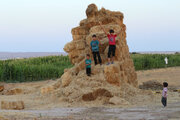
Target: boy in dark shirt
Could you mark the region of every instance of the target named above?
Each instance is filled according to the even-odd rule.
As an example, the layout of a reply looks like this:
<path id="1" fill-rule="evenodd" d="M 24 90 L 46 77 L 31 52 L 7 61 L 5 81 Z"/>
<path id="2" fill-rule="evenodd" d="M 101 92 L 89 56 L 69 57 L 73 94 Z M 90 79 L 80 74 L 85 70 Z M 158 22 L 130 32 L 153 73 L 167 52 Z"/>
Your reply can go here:
<path id="1" fill-rule="evenodd" d="M 85 61 L 86 67 L 86 72 L 87 76 L 91 76 L 91 61 L 90 56 L 91 55 L 87 54 L 87 57 Z"/>
<path id="2" fill-rule="evenodd" d="M 110 63 L 110 58 L 111 60 L 113 62 L 111 62 L 113 65 L 114 61 L 115 54 L 116 48 L 116 40 L 117 34 L 118 34 L 120 33 L 114 34 L 114 30 L 110 29 L 112 30 L 109 30 L 109 32 L 110 34 L 107 33 L 103 27 L 102 28 L 101 22 L 99 22 L 101 27 L 107 36 L 109 40 L 109 44 L 108 57 L 108 61 L 107 65 L 111 64 Z M 111 55 L 112 55 L 112 59 L 111 59 Z"/>
<path id="3" fill-rule="evenodd" d="M 96 37 L 96 35 L 94 35 L 93 34 L 92 39 L 91 43 L 90 43 L 93 56 L 95 64 L 96 65 L 97 65 L 97 61 L 96 56 L 97 56 L 100 64 L 102 64 L 102 62 L 99 51 L 99 44 L 100 44 Z"/>

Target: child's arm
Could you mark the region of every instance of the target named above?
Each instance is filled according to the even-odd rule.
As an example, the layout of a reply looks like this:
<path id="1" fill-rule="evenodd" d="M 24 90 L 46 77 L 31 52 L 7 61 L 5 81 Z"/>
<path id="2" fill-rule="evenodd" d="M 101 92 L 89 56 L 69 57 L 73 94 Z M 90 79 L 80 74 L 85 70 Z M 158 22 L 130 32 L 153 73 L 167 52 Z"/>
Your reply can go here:
<path id="1" fill-rule="evenodd" d="M 121 32 L 121 30 L 117 32 L 116 35 L 120 34 Z"/>
<path id="2" fill-rule="evenodd" d="M 91 60 L 89 64 L 86 65 L 91 65 Z"/>
<path id="3" fill-rule="evenodd" d="M 121 33 L 123 29 L 122 27 L 116 34 L 117 35 Z"/>
<path id="4" fill-rule="evenodd" d="M 90 48 L 92 52 L 92 46 L 90 42 Z"/>
<path id="5" fill-rule="evenodd" d="M 86 66 L 91 65 L 91 61 L 88 65 L 86 62 L 85 60 L 85 62 Z"/>
<path id="6" fill-rule="evenodd" d="M 167 95 L 167 91 L 165 91 L 164 94 L 165 98 Z"/>
<path id="7" fill-rule="evenodd" d="M 106 35 L 108 35 L 108 34 L 102 26 L 101 22 L 99 22 L 100 26 Z"/>
<path id="8" fill-rule="evenodd" d="M 99 45 L 101 45 L 101 40 L 103 39 L 99 37 L 98 42 L 99 40 Z"/>
<path id="9" fill-rule="evenodd" d="M 91 63 L 87 64 L 85 61 L 86 66 L 91 65 Z"/>
<path id="10" fill-rule="evenodd" d="M 87 64 L 86 65 L 86 66 L 91 65 L 91 63 Z"/>

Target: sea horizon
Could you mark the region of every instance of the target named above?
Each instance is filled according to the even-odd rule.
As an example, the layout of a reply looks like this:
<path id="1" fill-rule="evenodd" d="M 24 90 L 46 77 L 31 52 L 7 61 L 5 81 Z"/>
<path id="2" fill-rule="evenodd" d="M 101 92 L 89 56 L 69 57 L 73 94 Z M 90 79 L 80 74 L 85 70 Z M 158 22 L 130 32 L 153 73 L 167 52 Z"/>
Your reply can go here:
<path id="1" fill-rule="evenodd" d="M 65 52 L 0 52 L 0 60 L 16 59 L 21 59 L 30 58 L 41 57 L 50 56 L 54 56 L 69 55 Z M 174 54 L 178 52 L 179 54 L 180 52 L 180 51 L 135 51 L 133 52 L 129 52 L 131 53 L 146 54 Z"/>
<path id="2" fill-rule="evenodd" d="M 56 56 L 67 55 L 67 53 L 63 52 L 0 52 L 0 60 L 16 59 L 20 59 L 31 58 L 39 57 L 52 56 Z"/>

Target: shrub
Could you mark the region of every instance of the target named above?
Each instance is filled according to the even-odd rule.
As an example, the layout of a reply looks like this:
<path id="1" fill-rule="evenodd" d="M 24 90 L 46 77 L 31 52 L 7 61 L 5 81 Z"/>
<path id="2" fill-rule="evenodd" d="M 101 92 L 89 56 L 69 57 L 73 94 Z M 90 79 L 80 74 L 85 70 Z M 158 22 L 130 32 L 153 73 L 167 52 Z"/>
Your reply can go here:
<path id="1" fill-rule="evenodd" d="M 131 58 L 133 59 L 135 68 L 137 70 L 144 70 L 157 68 L 172 67 L 176 66 L 180 66 L 180 54 L 173 54 L 169 55 L 161 54 L 131 54 Z M 168 59 L 168 65 L 166 65 L 164 60 L 165 58 L 166 56 Z"/>
<path id="2" fill-rule="evenodd" d="M 72 64 L 71 64 L 69 59 L 68 56 L 50 56 L 46 57 L 42 57 L 25 59 L 20 59 L 10 60 L 0 61 L 0 81 L 11 82 L 20 82 L 35 81 L 49 79 L 59 78 L 63 73 L 65 68 L 73 67 L 72 66 Z"/>

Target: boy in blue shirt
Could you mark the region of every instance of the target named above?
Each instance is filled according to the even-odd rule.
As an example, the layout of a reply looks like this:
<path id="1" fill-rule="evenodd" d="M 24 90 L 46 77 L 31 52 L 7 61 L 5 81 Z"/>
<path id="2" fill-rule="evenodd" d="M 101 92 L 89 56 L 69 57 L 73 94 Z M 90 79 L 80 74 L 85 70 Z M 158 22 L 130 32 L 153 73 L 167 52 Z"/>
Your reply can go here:
<path id="1" fill-rule="evenodd" d="M 102 62 L 99 51 L 99 42 L 96 37 L 96 35 L 94 35 L 93 34 L 92 39 L 91 43 L 90 43 L 93 56 L 95 64 L 96 65 L 97 65 L 97 61 L 96 56 L 98 57 L 98 60 L 101 65 L 102 63 Z"/>
<path id="2" fill-rule="evenodd" d="M 85 61 L 86 67 L 86 72 L 87 76 L 91 76 L 91 61 L 90 56 L 91 55 L 87 54 L 87 57 Z"/>

